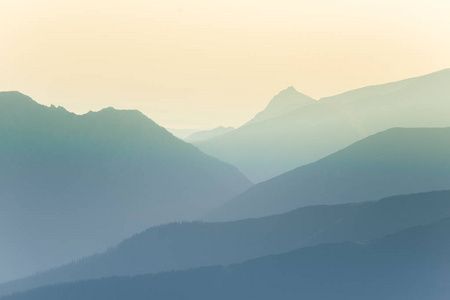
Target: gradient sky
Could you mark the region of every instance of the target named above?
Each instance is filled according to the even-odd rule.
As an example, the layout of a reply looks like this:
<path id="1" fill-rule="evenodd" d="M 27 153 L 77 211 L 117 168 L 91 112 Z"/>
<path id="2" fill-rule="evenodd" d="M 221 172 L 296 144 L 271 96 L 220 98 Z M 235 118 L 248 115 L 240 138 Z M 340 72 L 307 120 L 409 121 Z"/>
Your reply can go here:
<path id="1" fill-rule="evenodd" d="M 30 96 L 40 103 L 60 105 L 77 114 L 109 106 L 139 109 L 161 125 L 171 128 L 209 128 L 221 125 L 239 126 L 263 108 L 271 98 L 281 90 L 292 85 L 299 91 L 316 98 L 331 95 L 358 87 L 416 76 L 450 67 L 450 0 L 411 1 L 385 0 L 372 1 L 356 0 L 282 0 L 272 1 L 250 0 L 191 0 L 187 1 L 165 0 L 88 0 L 0 0 L 0 90 L 18 90 Z"/>

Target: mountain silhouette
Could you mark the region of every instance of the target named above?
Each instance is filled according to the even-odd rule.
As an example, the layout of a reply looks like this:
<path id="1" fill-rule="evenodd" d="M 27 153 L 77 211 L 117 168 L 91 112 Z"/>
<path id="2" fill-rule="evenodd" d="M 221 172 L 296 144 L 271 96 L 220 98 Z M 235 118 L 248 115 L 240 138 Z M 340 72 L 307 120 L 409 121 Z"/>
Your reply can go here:
<path id="1" fill-rule="evenodd" d="M 316 103 L 316 100 L 297 91 L 294 87 L 290 86 L 275 96 L 273 98 L 269 103 L 264 110 L 259 113 L 252 119 L 243 126 L 248 125 L 260 122 L 278 117 L 286 113 L 303 107 L 312 104 Z"/>
<path id="2" fill-rule="evenodd" d="M 168 128 L 165 129 L 175 136 L 183 140 L 192 134 L 199 131 L 201 129 L 196 129 L 190 128 L 186 129 Z"/>
<path id="3" fill-rule="evenodd" d="M 450 68 L 434 73 L 397 82 L 362 88 L 331 97 L 323 98 L 315 101 L 290 89 L 281 93 L 286 93 L 306 98 L 298 104 L 281 106 L 285 109 L 272 109 L 272 103 L 254 119 L 230 133 L 195 143 L 197 147 L 204 152 L 236 166 L 254 182 L 261 182 L 291 170 L 299 166 L 308 164 L 333 153 L 367 136 L 395 127 L 450 127 Z M 274 107 L 279 102 L 273 102 Z"/>
<path id="4" fill-rule="evenodd" d="M 223 265 L 240 262 L 259 257 L 287 252 L 298 248 L 326 243 L 349 241 L 364 242 L 414 226 L 428 224 L 450 216 L 450 191 L 443 191 L 391 197 L 377 201 L 352 204 L 312 206 L 303 208 L 284 214 L 254 219 L 221 223 L 204 223 L 200 222 L 171 224 L 151 228 L 124 241 L 117 246 L 104 253 L 86 258 L 58 268 L 29 277 L 0 285 L 0 295 L 51 284 L 121 275 L 133 275 L 183 269 L 211 265 Z"/>
<path id="5" fill-rule="evenodd" d="M 96 299 L 129 299 L 133 300 L 148 299 L 162 299 L 166 300 L 183 299 L 318 299 L 358 299 L 377 300 L 381 299 L 446 300 L 450 292 L 448 281 L 450 274 L 450 218 L 431 224 L 410 228 L 367 243 L 342 242 L 303 248 L 283 254 L 268 256 L 234 265 L 206 267 L 184 271 L 131 277 L 116 277 L 44 287 L 2 298 L 8 300 Z"/>
<path id="6" fill-rule="evenodd" d="M 110 108 L 77 116 L 61 108 L 42 106 L 26 96 L 17 92 L 2 92 L 0 97 L 0 179 L 2 184 L 0 197 L 0 282 L 21 277 L 104 249 L 135 233 L 154 225 L 172 221 L 196 219 L 199 215 L 219 206 L 231 197 L 250 187 L 251 183 L 235 168 L 206 155 L 194 147 L 178 139 L 138 111 L 121 111 Z"/>
<path id="7" fill-rule="evenodd" d="M 232 131 L 236 128 L 230 127 L 225 127 L 221 126 L 210 130 L 199 131 L 194 133 L 190 135 L 187 138 L 183 139 L 187 142 L 191 143 L 209 139 Z"/>
<path id="8" fill-rule="evenodd" d="M 319 204 L 333 204 L 374 200 L 393 195 L 450 189 L 450 128 L 394 128 L 371 136 L 355 143 L 314 163 L 300 167 L 265 182 L 258 184 L 244 192 L 228 202 L 222 207 L 207 217 L 212 220 L 231 220 L 262 216 L 286 212 L 300 207 Z"/>

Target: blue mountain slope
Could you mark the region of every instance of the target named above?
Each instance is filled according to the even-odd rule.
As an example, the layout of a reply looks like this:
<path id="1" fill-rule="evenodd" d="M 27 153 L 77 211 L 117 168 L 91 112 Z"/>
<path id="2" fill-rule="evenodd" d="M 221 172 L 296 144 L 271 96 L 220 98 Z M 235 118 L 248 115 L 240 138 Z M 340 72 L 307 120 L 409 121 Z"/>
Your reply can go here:
<path id="1" fill-rule="evenodd" d="M 37 275 L 0 285 L 0 295 L 44 285 L 118 275 L 133 275 L 212 265 L 236 263 L 262 256 L 287 252 L 302 247 L 334 242 L 352 241 L 363 242 L 384 236 L 409 227 L 428 224 L 450 216 L 450 191 L 443 191 L 391 197 L 377 201 L 352 204 L 314 206 L 303 208 L 284 214 L 255 219 L 221 223 L 179 223 L 151 228 L 124 241 L 108 251 Z"/>
<path id="2" fill-rule="evenodd" d="M 194 147 L 179 140 L 138 111 L 121 111 L 109 108 L 79 116 L 60 108 L 39 105 L 30 98 L 17 92 L 2 92 L 0 97 L 0 245 L 0 282 L 33 273 L 97 251 L 101 251 L 125 238 L 150 226 L 166 222 L 181 220 L 192 220 L 214 208 L 252 185 L 236 168 L 205 155 Z"/>
<path id="3" fill-rule="evenodd" d="M 314 163 L 300 167 L 265 182 L 256 185 L 238 196 L 210 215 L 208 219 L 217 220 L 229 220 L 263 216 L 285 212 L 304 206 L 322 204 L 333 204 L 373 200 L 392 195 L 450 189 L 450 128 L 395 128 L 374 135 L 353 144 L 348 147 Z"/>
<path id="4" fill-rule="evenodd" d="M 448 282 L 450 275 L 450 218 L 432 224 L 408 229 L 365 244 L 348 242 L 321 245 L 297 250 L 285 254 L 269 256 L 226 267 L 208 267 L 180 272 L 172 272 L 155 275 L 146 275 L 131 277 L 118 277 L 45 287 L 4 298 L 6 300 L 15 300 L 92 299 L 127 299 L 131 300 L 150 299 L 162 299 L 166 300 L 183 299 L 322 299 L 354 300 L 358 299 L 377 300 L 381 299 L 442 300 L 448 299 L 450 289 Z"/>

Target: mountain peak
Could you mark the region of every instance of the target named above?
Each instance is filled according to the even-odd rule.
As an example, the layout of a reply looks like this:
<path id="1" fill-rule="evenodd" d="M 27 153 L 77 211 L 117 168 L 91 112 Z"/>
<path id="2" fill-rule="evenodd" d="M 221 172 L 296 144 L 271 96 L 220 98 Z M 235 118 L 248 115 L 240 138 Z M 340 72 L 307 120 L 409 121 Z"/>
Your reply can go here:
<path id="1" fill-rule="evenodd" d="M 117 109 L 113 107 L 102 108 L 100 111 L 90 111 L 82 116 L 89 119 L 93 119 L 99 121 L 109 123 L 113 126 L 123 127 L 124 126 L 150 126 L 154 128 L 163 129 L 158 124 L 144 114 L 138 110 L 130 109 Z"/>
<path id="2" fill-rule="evenodd" d="M 92 115 L 93 114 L 102 116 L 115 117 L 123 117 L 130 116 L 136 118 L 142 118 L 149 119 L 148 117 L 138 110 L 130 109 L 117 109 L 113 107 L 108 107 L 102 109 L 98 111 L 90 111 L 86 114 L 88 115 Z"/>
<path id="3" fill-rule="evenodd" d="M 294 104 L 299 106 L 303 106 L 308 104 L 312 104 L 315 100 L 310 97 L 303 94 L 297 91 L 293 86 L 289 86 L 289 87 L 283 90 L 276 95 L 272 99 L 269 103 L 265 110 L 272 109 L 282 109 L 286 107 Z"/>
<path id="4" fill-rule="evenodd" d="M 284 90 L 280 92 L 286 92 L 290 91 L 300 93 L 294 88 L 296 87 L 290 86 L 289 86 Z"/>
<path id="5" fill-rule="evenodd" d="M 280 93 L 287 92 L 295 92 L 299 93 L 298 92 L 293 86 L 288 86 L 288 87 L 280 92 Z"/>
<path id="6" fill-rule="evenodd" d="M 293 86 L 289 86 L 274 96 L 264 110 L 259 113 L 251 120 L 247 123 L 245 125 L 263 121 L 277 117 L 283 114 L 300 108 L 310 104 L 314 104 L 316 100 L 297 91 Z"/>

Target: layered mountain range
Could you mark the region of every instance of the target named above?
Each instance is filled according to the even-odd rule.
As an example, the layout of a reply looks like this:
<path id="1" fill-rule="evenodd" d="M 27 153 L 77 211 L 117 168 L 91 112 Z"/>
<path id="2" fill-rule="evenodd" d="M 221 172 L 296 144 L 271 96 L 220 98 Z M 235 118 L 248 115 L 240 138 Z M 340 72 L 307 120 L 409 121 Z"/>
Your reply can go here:
<path id="1" fill-rule="evenodd" d="M 0 285 L 0 295 L 52 284 L 114 276 L 126 276 L 191 268 L 212 265 L 226 265 L 264 256 L 278 254 L 304 247 L 322 244 L 350 241 L 355 242 L 366 242 L 411 227 L 432 223 L 450 217 L 450 191 L 443 191 L 390 197 L 377 201 L 347 204 L 312 206 L 298 209 L 288 213 L 261 218 L 230 222 L 216 223 L 195 222 L 191 223 L 175 223 L 151 228 L 124 241 L 104 253 L 91 256 L 63 266 L 22 279 L 6 283 Z"/>
<path id="2" fill-rule="evenodd" d="M 183 137 L 195 145 L 182 141 L 138 111 L 109 108 L 81 115 L 71 113 L 61 107 L 44 106 L 17 92 L 0 92 L 0 297 L 6 300 L 101 299 L 343 299 L 382 299 L 445 300 L 450 292 L 450 121 L 450 68 L 436 73 L 392 83 L 367 87 L 316 100 L 290 87 L 276 95 L 263 111 L 238 129 L 221 127 Z M 245 175 L 258 183 L 254 186 Z"/>
<path id="3" fill-rule="evenodd" d="M 312 164 L 299 167 L 291 171 L 269 180 L 258 184 L 227 202 L 223 207 L 208 215 L 206 219 L 213 220 L 229 220 L 263 216 L 285 212 L 304 206 L 316 204 L 333 204 L 373 200 L 392 195 L 450 189 L 450 128 L 394 128 L 374 135 L 357 142 Z"/>
<path id="4" fill-rule="evenodd" d="M 431 224 L 410 228 L 388 236 L 365 243 L 343 242 L 303 248 L 283 254 L 265 257 L 230 266 L 213 266 L 183 271 L 131 277 L 116 277 L 44 287 L 3 298 L 7 300 L 55 300 L 63 298 L 69 300 L 88 299 L 162 299 L 166 300 L 181 299 L 280 299 L 362 299 L 377 300 L 381 299 L 446 300 L 450 292 L 448 281 L 450 274 L 450 219 L 447 218 Z"/>
<path id="5" fill-rule="evenodd" d="M 450 127 L 450 68 L 427 75 L 392 83 L 361 88 L 331 97 L 322 98 L 316 101 L 290 87 L 273 98 L 264 111 L 260 112 L 255 118 L 233 131 L 210 139 L 193 143 L 204 152 L 236 166 L 254 182 L 261 182 L 303 165 L 308 164 L 333 153 L 365 137 L 393 127 Z"/>

